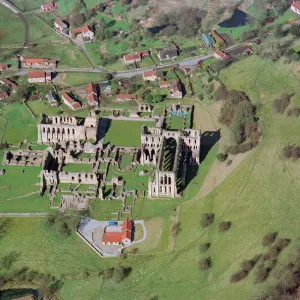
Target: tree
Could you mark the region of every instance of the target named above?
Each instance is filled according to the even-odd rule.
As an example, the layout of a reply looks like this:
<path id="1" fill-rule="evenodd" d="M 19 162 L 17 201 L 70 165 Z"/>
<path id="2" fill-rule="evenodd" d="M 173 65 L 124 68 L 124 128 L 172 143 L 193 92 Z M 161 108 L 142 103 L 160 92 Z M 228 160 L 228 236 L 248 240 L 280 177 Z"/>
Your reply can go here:
<path id="1" fill-rule="evenodd" d="M 262 243 L 263 247 L 270 246 L 276 239 L 278 232 L 271 232 L 273 233 L 268 233 L 267 235 L 263 237 Z"/>
<path id="2" fill-rule="evenodd" d="M 212 263 L 211 259 L 209 256 L 208 258 L 204 258 L 199 261 L 199 267 L 200 271 L 205 271 L 209 269 L 210 267 L 211 269 Z"/>
<path id="3" fill-rule="evenodd" d="M 225 221 L 219 223 L 219 232 L 225 232 L 229 230 L 231 226 L 231 222 L 223 222 Z"/>
<path id="4" fill-rule="evenodd" d="M 163 101 L 163 96 L 159 94 L 157 94 L 153 96 L 153 103 L 158 103 Z"/>
<path id="5" fill-rule="evenodd" d="M 209 247 L 210 249 L 211 243 L 202 243 L 201 245 L 200 243 L 199 249 L 200 253 L 204 253 L 204 252 L 208 251 Z"/>
<path id="6" fill-rule="evenodd" d="M 16 97 L 20 99 L 20 100 L 24 99 L 28 99 L 26 98 L 30 95 L 29 88 L 29 84 L 27 83 L 22 83 L 20 84 L 19 84 L 16 90 Z"/>
<path id="7" fill-rule="evenodd" d="M 77 11 L 74 12 L 69 15 L 69 22 L 71 26 L 72 27 L 76 27 L 82 25 L 86 22 L 86 20 L 85 16 L 81 13 L 80 13 Z"/>
<path id="8" fill-rule="evenodd" d="M 8 254 L 1 258 L 0 263 L 0 269 L 10 269 L 12 266 L 17 260 L 19 256 L 19 253 L 15 251 L 13 251 L 9 253 Z"/>
<path id="9" fill-rule="evenodd" d="M 219 153 L 217 155 L 217 159 L 222 162 L 223 162 L 227 159 L 228 155 L 229 154 Z"/>
<path id="10" fill-rule="evenodd" d="M 212 224 L 214 221 L 214 214 L 212 213 L 205 213 L 201 215 L 200 224 L 202 228 L 205 228 Z"/>
<path id="11" fill-rule="evenodd" d="M 300 37 L 300 25 L 296 25 L 294 26 L 290 29 L 290 33 L 295 36 L 298 37 Z"/>
<path id="12" fill-rule="evenodd" d="M 282 27 L 280 24 L 277 24 L 275 28 L 275 29 L 274 33 L 276 38 L 279 38 L 283 36 Z"/>
<path id="13" fill-rule="evenodd" d="M 146 95 L 145 98 L 145 102 L 149 104 L 151 104 L 153 102 L 153 98 L 152 93 L 151 95 L 150 93 Z"/>
<path id="14" fill-rule="evenodd" d="M 113 271 L 112 278 L 115 281 L 113 282 L 119 283 L 125 279 L 126 275 L 125 268 L 124 269 L 121 265 L 117 265 L 114 269 Z"/>

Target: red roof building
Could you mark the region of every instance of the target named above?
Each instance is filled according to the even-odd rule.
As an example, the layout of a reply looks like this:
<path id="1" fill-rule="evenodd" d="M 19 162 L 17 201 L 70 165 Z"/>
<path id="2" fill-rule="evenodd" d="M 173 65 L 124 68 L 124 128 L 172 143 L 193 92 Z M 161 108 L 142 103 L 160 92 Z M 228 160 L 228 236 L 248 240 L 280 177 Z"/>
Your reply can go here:
<path id="1" fill-rule="evenodd" d="M 56 9 L 57 7 L 55 3 L 47 3 L 42 5 L 41 6 L 41 10 L 44 12 L 48 11 L 52 11 Z"/>
<path id="2" fill-rule="evenodd" d="M 118 245 L 122 244 L 125 245 L 129 245 L 132 241 L 133 221 L 131 221 L 127 220 L 123 222 L 122 227 L 122 231 L 118 232 L 114 232 L 108 231 L 110 232 L 104 232 L 102 238 L 102 244 L 104 245 L 108 244 L 109 245 L 113 244 L 114 245 Z"/>
<path id="3" fill-rule="evenodd" d="M 143 74 L 143 79 L 145 80 L 154 81 L 158 80 L 158 75 L 156 70 L 152 70 L 154 71 L 145 71 Z"/>
<path id="4" fill-rule="evenodd" d="M 23 58 L 22 63 L 23 67 L 30 67 L 34 68 L 47 67 L 56 67 L 56 60 L 52 60 L 39 58 Z"/>
<path id="5" fill-rule="evenodd" d="M 14 83 L 10 81 L 10 80 L 6 78 L 2 78 L 1 80 L 0 78 L 0 84 L 5 85 L 7 87 L 12 88 L 14 85 Z"/>
<path id="6" fill-rule="evenodd" d="M 88 104 L 91 106 L 98 106 L 98 102 L 99 102 L 97 89 L 96 85 L 90 82 L 87 86 L 87 91 L 88 97 L 87 95 L 88 100 Z"/>
<path id="7" fill-rule="evenodd" d="M 218 49 L 216 49 L 214 53 L 215 58 L 221 60 L 229 60 L 231 57 L 225 53 Z"/>
<path id="8" fill-rule="evenodd" d="M 81 108 L 81 104 L 73 99 L 67 92 L 63 92 L 65 93 L 62 93 L 62 99 L 64 102 L 70 109 L 75 110 L 76 110 Z"/>
<path id="9" fill-rule="evenodd" d="M 28 73 L 28 82 L 31 83 L 47 83 L 51 81 L 51 73 L 47 72 L 46 74 L 44 71 L 32 71 Z"/>
<path id="10" fill-rule="evenodd" d="M 300 14 L 300 3 L 295 1 L 294 1 L 291 6 L 291 10 L 297 14 Z"/>
<path id="11" fill-rule="evenodd" d="M 167 88 L 169 85 L 168 81 L 160 81 L 160 88 Z"/>
<path id="12" fill-rule="evenodd" d="M 117 101 L 120 102 L 128 101 L 137 100 L 137 98 L 135 94 L 118 94 L 117 97 Z"/>
<path id="13" fill-rule="evenodd" d="M 5 98 L 9 97 L 9 94 L 7 92 L 4 92 L 0 93 L 0 100 L 4 100 Z"/>

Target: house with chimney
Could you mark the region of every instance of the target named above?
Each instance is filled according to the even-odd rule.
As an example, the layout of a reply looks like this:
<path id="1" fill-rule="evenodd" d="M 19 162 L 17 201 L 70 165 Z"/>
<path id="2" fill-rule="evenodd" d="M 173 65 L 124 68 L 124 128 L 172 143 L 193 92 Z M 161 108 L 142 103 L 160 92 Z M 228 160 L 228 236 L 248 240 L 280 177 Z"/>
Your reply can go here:
<path id="1" fill-rule="evenodd" d="M 51 72 L 37 71 L 30 71 L 32 72 L 28 72 L 28 82 L 31 83 L 47 83 L 51 82 Z"/>
<path id="2" fill-rule="evenodd" d="M 56 66 L 56 60 L 52 60 L 39 58 L 26 58 L 20 57 L 20 59 L 22 63 L 22 67 L 25 68 L 46 68 L 44 67 L 51 68 L 55 68 Z"/>
<path id="3" fill-rule="evenodd" d="M 117 101 L 120 102 L 132 101 L 137 100 L 137 98 L 135 94 L 118 94 L 117 97 Z"/>
<path id="4" fill-rule="evenodd" d="M 61 97 L 64 103 L 65 104 L 72 110 L 74 111 L 82 108 L 80 103 L 73 98 L 69 93 L 65 92 L 63 92 Z"/>
<path id="5" fill-rule="evenodd" d="M 54 22 L 54 25 L 55 29 L 63 33 L 68 33 L 68 25 L 62 21 L 59 17 L 57 17 Z"/>
<path id="6" fill-rule="evenodd" d="M 48 3 L 41 5 L 41 11 L 44 12 L 48 12 L 55 11 L 58 7 L 56 3 L 50 2 L 52 3 Z"/>
<path id="7" fill-rule="evenodd" d="M 143 77 L 144 81 L 157 81 L 158 79 L 158 74 L 156 70 L 152 70 L 154 71 L 146 71 L 143 73 Z"/>
<path id="8" fill-rule="evenodd" d="M 183 97 L 182 89 L 181 86 L 180 82 L 176 82 L 172 83 L 169 87 L 169 93 L 170 97 L 178 99 L 182 99 Z"/>
<path id="9" fill-rule="evenodd" d="M 98 90 L 97 85 L 90 82 L 87 86 L 87 95 L 88 105 L 91 106 L 97 107 L 99 104 Z"/>

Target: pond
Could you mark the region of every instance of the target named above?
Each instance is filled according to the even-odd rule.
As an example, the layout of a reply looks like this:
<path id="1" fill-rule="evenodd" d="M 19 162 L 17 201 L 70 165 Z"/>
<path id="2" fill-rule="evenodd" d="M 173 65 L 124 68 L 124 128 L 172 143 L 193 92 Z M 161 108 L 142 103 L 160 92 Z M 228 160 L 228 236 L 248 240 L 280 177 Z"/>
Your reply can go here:
<path id="1" fill-rule="evenodd" d="M 218 24 L 221 27 L 225 28 L 229 28 L 243 26 L 249 24 L 253 22 L 253 18 L 249 15 L 241 10 L 235 9 L 235 10 L 233 14 L 230 19 L 228 19 Z"/>

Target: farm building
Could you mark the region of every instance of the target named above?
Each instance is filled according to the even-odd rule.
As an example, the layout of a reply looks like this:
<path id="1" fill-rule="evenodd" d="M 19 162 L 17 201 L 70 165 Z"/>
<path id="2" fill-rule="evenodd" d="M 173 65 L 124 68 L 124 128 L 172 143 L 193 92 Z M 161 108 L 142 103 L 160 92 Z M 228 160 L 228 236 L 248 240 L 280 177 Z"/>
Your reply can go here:
<path id="1" fill-rule="evenodd" d="M 55 28 L 61 32 L 66 32 L 68 28 L 67 24 L 62 21 L 59 17 L 57 17 L 54 22 L 54 24 Z"/>
<path id="2" fill-rule="evenodd" d="M 41 5 L 41 11 L 43 12 L 47 12 L 54 11 L 57 7 L 56 3 L 48 3 Z"/>
<path id="3" fill-rule="evenodd" d="M 119 102 L 123 102 L 128 101 L 137 100 L 137 98 L 135 94 L 118 94 L 117 97 L 117 101 Z"/>
<path id="4" fill-rule="evenodd" d="M 232 56 L 228 55 L 224 52 L 218 49 L 217 48 L 214 52 L 214 54 L 215 58 L 219 60 L 223 60 L 225 61 L 230 59 L 231 57 Z"/>
<path id="5" fill-rule="evenodd" d="M 47 73 L 43 71 L 33 71 L 28 73 L 28 82 L 31 83 L 46 83 L 51 82 L 51 72 L 47 72 Z"/>
<path id="6" fill-rule="evenodd" d="M 202 35 L 202 39 L 205 45 L 210 48 L 214 46 L 216 43 L 216 42 L 213 37 L 209 34 L 207 34 L 203 33 Z"/>
<path id="7" fill-rule="evenodd" d="M 87 97 L 88 101 L 88 105 L 91 106 L 98 106 L 99 102 L 98 94 L 97 89 L 97 85 L 94 84 L 90 82 L 87 86 L 87 92 L 88 96 Z"/>
<path id="8" fill-rule="evenodd" d="M 65 93 L 62 93 L 62 99 L 65 104 L 71 109 L 74 110 L 81 109 L 81 104 L 73 99 L 67 92 L 63 92 Z"/>

